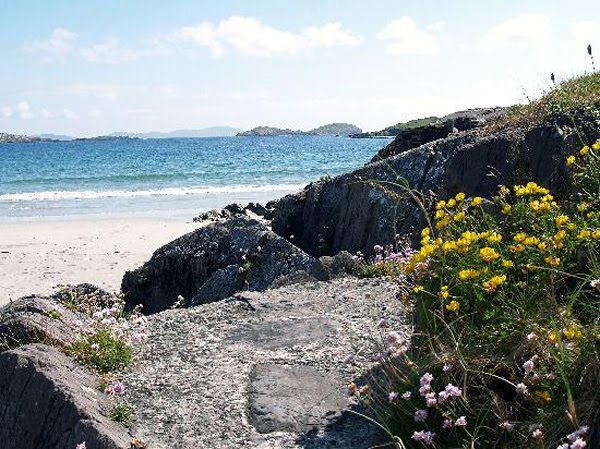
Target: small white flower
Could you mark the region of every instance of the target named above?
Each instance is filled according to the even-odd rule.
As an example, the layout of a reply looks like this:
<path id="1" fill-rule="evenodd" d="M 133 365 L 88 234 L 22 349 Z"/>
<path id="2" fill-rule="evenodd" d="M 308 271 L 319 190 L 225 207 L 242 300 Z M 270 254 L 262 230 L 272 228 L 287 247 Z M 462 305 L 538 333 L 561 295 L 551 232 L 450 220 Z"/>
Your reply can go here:
<path id="1" fill-rule="evenodd" d="M 407 391 L 401 395 L 402 399 L 406 400 L 410 400 L 412 396 L 412 392 L 408 391 Z"/>
<path id="2" fill-rule="evenodd" d="M 443 372 L 447 373 L 453 369 L 453 364 L 449 363 L 445 363 L 443 366 Z"/>
<path id="3" fill-rule="evenodd" d="M 595 279 L 590 282 L 590 286 L 595 289 L 600 290 L 600 279 Z"/>
<path id="4" fill-rule="evenodd" d="M 457 427 L 463 427 L 467 425 L 466 417 L 465 416 L 461 416 L 455 421 L 454 425 Z"/>
<path id="5" fill-rule="evenodd" d="M 541 440 L 543 438 L 543 434 L 542 430 L 538 428 L 539 429 L 535 429 L 532 433 L 532 437 L 537 440 Z"/>
<path id="6" fill-rule="evenodd" d="M 527 336 L 527 340 L 531 342 L 531 341 L 535 341 L 539 340 L 539 339 L 538 335 L 534 332 L 530 332 Z"/>
<path id="7" fill-rule="evenodd" d="M 515 427 L 514 423 L 511 423 L 507 421 L 504 422 L 500 424 L 500 426 L 502 429 L 509 433 L 514 431 L 514 427 Z"/>
<path id="8" fill-rule="evenodd" d="M 86 449 L 86 442 L 82 442 L 82 443 L 76 445 L 75 449 Z"/>
<path id="9" fill-rule="evenodd" d="M 528 393 L 528 389 L 526 385 L 524 383 L 520 383 L 516 385 L 516 389 L 517 393 L 524 395 L 525 395 Z"/>

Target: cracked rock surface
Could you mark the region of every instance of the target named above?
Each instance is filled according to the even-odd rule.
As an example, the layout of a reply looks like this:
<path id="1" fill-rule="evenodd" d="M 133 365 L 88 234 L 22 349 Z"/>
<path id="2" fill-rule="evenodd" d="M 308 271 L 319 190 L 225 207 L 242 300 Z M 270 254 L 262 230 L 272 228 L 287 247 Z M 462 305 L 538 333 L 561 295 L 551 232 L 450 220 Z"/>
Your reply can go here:
<path id="1" fill-rule="evenodd" d="M 331 281 L 297 284 L 263 292 L 246 292 L 222 301 L 185 309 L 168 310 L 148 317 L 146 342 L 137 349 L 137 361 L 125 372 L 126 400 L 137 412 L 132 431 L 153 449 L 190 448 L 369 448 L 382 438 L 367 420 L 348 412 L 349 404 L 345 394 L 346 385 L 368 370 L 381 338 L 376 322 L 383 316 L 389 318 L 392 328 L 408 337 L 411 329 L 402 306 L 395 298 L 395 287 L 383 281 L 344 278 Z M 356 355 L 352 365 L 341 362 L 349 352 Z"/>

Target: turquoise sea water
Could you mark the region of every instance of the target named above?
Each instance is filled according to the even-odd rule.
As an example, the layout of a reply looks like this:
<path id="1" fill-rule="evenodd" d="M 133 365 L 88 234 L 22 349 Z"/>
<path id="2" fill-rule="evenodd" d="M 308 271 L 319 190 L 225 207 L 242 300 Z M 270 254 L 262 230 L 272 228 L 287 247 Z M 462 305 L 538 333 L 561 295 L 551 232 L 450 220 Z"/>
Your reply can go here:
<path id="1" fill-rule="evenodd" d="M 201 211 L 223 206 L 232 202 L 267 201 L 301 189 L 305 184 L 326 175 L 335 175 L 360 167 L 387 143 L 388 139 L 357 139 L 317 136 L 283 136 L 279 137 L 239 137 L 131 140 L 100 140 L 0 145 L 0 220 L 9 221 L 83 217 L 166 217 L 190 219 Z"/>

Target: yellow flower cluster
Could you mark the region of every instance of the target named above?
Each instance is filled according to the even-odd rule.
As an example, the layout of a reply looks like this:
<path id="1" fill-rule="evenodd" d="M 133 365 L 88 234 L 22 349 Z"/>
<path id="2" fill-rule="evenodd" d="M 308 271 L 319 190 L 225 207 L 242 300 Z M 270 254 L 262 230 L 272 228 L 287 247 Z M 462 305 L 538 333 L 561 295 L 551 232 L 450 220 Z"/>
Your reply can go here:
<path id="1" fill-rule="evenodd" d="M 485 281 L 481 284 L 486 292 L 491 293 L 496 291 L 497 287 L 504 283 L 507 279 L 507 275 L 496 275 L 491 278 L 487 281 Z"/>
<path id="2" fill-rule="evenodd" d="M 480 249 L 479 254 L 481 259 L 485 262 L 490 262 L 499 258 L 500 254 L 494 249 L 490 247 L 485 247 Z"/>
<path id="3" fill-rule="evenodd" d="M 584 158 L 595 152 L 600 152 L 600 138 L 597 141 L 590 146 L 584 145 L 578 152 L 580 156 Z M 577 161 L 576 155 L 570 155 L 566 160 L 567 167 L 572 166 Z"/>
<path id="4" fill-rule="evenodd" d="M 538 194 L 543 195 L 549 195 L 549 190 L 545 188 L 539 186 L 534 182 L 529 182 L 524 186 L 518 185 L 514 187 L 514 192 L 517 197 L 529 195 L 534 195 Z"/>

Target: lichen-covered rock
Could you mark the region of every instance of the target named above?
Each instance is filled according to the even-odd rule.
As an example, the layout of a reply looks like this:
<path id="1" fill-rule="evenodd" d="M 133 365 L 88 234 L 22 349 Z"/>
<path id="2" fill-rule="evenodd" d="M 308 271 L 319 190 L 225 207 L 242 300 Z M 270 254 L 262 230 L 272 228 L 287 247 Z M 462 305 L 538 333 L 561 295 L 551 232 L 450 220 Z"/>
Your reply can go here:
<path id="1" fill-rule="evenodd" d="M 507 185 L 532 180 L 551 189 L 558 196 L 566 192 L 569 185 L 565 161 L 566 157 L 581 145 L 579 136 L 574 133 L 566 135 L 559 128 L 572 125 L 574 120 L 580 132 L 592 141 L 600 137 L 600 126 L 595 118 L 576 113 L 569 117 L 557 117 L 545 124 L 528 131 L 520 129 L 508 129 L 486 136 L 478 129 L 452 135 L 404 152 L 379 162 L 370 164 L 354 172 L 341 175 L 327 182 L 310 184 L 300 193 L 284 197 L 277 204 L 272 225 L 273 231 L 290 240 L 312 256 L 332 255 L 342 250 L 372 254 L 374 245 L 394 243 L 396 234 L 417 237 L 416 229 L 424 225 L 423 212 L 405 190 L 393 187 L 390 183 L 397 183 L 399 175 L 409 187 L 425 193 L 431 192 L 444 199 L 461 191 L 468 195 L 491 196 L 502 183 Z M 384 187 L 396 194 L 390 195 L 383 192 Z"/>
<path id="2" fill-rule="evenodd" d="M 126 449 L 130 448 L 128 435 L 124 430 L 104 416 L 110 405 L 107 397 L 96 389 L 97 381 L 91 374 L 57 349 L 42 344 L 33 344 L 0 353 L 0 439 L 3 449 L 73 449 L 79 444 L 85 442 L 87 449 Z"/>
<path id="3" fill-rule="evenodd" d="M 66 346 L 73 342 L 76 334 L 77 322 L 81 317 L 65 307 L 54 299 L 40 296 L 28 296 L 16 300 L 1 308 L 0 309 L 0 352 L 26 344 L 39 342 L 57 346 Z"/>
<path id="4" fill-rule="evenodd" d="M 264 291 L 278 278 L 298 270 L 309 270 L 314 263 L 314 259 L 284 239 L 272 232 L 262 222 L 244 217 L 239 217 L 230 221 L 213 223 L 183 236 L 157 250 L 146 264 L 134 271 L 126 273 L 121 286 L 129 308 L 142 303 L 144 313 L 150 314 L 167 309 L 177 302 L 178 296 L 183 296 L 188 306 L 225 298 L 235 291 L 244 290 Z"/>

